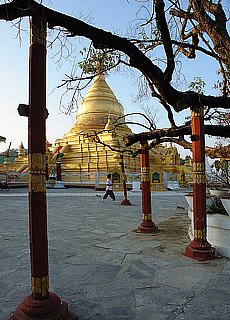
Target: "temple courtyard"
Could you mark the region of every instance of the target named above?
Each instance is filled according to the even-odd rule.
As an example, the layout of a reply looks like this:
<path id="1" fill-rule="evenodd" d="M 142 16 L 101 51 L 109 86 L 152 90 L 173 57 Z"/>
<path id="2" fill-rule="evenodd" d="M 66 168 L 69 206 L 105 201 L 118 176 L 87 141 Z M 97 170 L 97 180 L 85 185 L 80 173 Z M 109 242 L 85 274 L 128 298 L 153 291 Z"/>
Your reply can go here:
<path id="1" fill-rule="evenodd" d="M 100 199 L 104 192 L 85 189 L 48 189 L 47 193 L 50 291 L 54 292 L 69 304 L 69 309 L 79 316 L 79 320 L 175 320 L 214 320 L 230 318 L 230 260 L 223 257 L 201 262 L 190 259 L 181 254 L 189 242 L 188 233 L 189 220 L 187 216 L 187 203 L 183 195 L 187 190 L 179 189 L 172 191 L 152 193 L 152 208 L 153 220 L 161 231 L 155 234 L 142 234 L 134 232 L 142 221 L 141 192 L 129 192 L 128 197 L 132 205 L 123 207 L 120 203 L 123 197 L 121 192 L 116 192 L 117 200 L 115 204 L 108 198 L 103 204 Z M 0 320 L 8 319 L 22 299 L 31 293 L 30 284 L 30 268 L 28 224 L 28 198 L 26 189 L 11 189 L 0 193 Z"/>

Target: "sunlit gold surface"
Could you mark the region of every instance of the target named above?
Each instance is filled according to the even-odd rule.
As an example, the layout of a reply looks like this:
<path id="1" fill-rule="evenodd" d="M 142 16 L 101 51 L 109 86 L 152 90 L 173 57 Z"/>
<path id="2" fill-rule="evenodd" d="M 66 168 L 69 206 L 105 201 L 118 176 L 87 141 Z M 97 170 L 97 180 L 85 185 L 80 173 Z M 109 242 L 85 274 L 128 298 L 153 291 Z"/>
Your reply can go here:
<path id="1" fill-rule="evenodd" d="M 100 75 L 95 81 L 85 96 L 78 110 L 75 124 L 69 132 L 65 134 L 63 138 L 56 140 L 56 144 L 65 145 L 68 141 L 69 150 L 64 155 L 62 159 L 62 171 L 72 173 L 77 171 L 85 174 L 89 172 L 88 176 L 83 176 L 82 180 L 88 180 L 90 184 L 95 182 L 95 172 L 99 171 L 99 182 L 105 184 L 106 172 L 116 173 L 117 171 L 121 176 L 121 169 L 119 163 L 118 153 L 103 145 L 94 141 L 90 136 L 94 131 L 98 132 L 98 135 L 101 142 L 116 150 L 125 147 L 123 140 L 123 135 L 132 133 L 131 129 L 125 124 L 117 126 L 114 133 L 114 121 L 124 122 L 124 110 L 105 80 L 104 75 Z M 124 154 L 124 163 L 129 173 L 135 173 L 139 172 L 139 157 L 133 158 L 129 152 Z M 131 148 L 136 151 L 137 145 Z M 63 176 L 64 180 L 68 178 Z M 88 137 L 84 136 L 88 133 Z"/>
<path id="2" fill-rule="evenodd" d="M 115 190 L 122 189 L 122 176 L 119 153 L 116 151 L 125 147 L 123 140 L 124 135 L 133 133 L 126 124 L 118 125 L 115 123 L 124 122 L 124 110 L 122 106 L 118 101 L 105 79 L 104 75 L 100 75 L 94 82 L 82 101 L 78 109 L 75 123 L 69 132 L 65 133 L 63 137 L 56 140 L 55 145 L 51 146 L 47 141 L 46 160 L 49 167 L 49 172 L 51 172 L 51 168 L 56 166 L 56 157 L 55 152 L 59 151 L 65 155 L 61 158 L 62 166 L 62 179 L 65 184 L 81 186 L 94 186 L 97 174 L 97 183 L 100 187 L 104 187 L 107 172 L 112 174 L 117 173 L 120 175 L 120 182 L 116 179 L 114 186 Z M 184 177 L 188 180 L 192 180 L 192 165 L 188 160 L 186 166 L 179 166 L 179 155 L 176 147 L 160 145 L 149 151 L 150 167 L 149 177 L 152 190 L 165 190 L 164 181 L 164 171 L 173 176 L 173 180 L 184 181 Z M 125 152 L 123 157 L 124 159 L 125 171 L 128 182 L 137 181 L 141 182 L 143 178 L 143 172 L 141 180 L 140 163 L 140 157 L 133 158 L 130 152 Z M 16 160 L 14 169 L 18 170 L 24 164 L 29 162 L 21 150 Z M 102 143 L 96 143 L 92 136 L 97 131 L 99 139 Z M 128 149 L 135 151 L 141 147 L 137 144 Z M 152 177 L 156 174 L 160 176 L 158 181 Z M 110 147 L 115 150 L 111 150 Z"/>
<path id="3" fill-rule="evenodd" d="M 100 75 L 95 81 L 83 99 L 81 104 L 78 107 L 78 111 L 75 125 L 71 131 L 79 132 L 84 131 L 88 129 L 93 130 L 104 130 L 108 122 L 108 117 L 110 118 L 110 122 L 113 122 L 118 119 L 118 122 L 124 122 L 124 118 L 119 119 L 117 118 L 124 116 L 124 110 L 122 105 L 118 101 L 111 89 L 105 80 L 104 75 Z M 131 133 L 131 130 L 125 125 L 121 125 L 118 131 L 123 131 L 123 129 L 125 133 Z"/>

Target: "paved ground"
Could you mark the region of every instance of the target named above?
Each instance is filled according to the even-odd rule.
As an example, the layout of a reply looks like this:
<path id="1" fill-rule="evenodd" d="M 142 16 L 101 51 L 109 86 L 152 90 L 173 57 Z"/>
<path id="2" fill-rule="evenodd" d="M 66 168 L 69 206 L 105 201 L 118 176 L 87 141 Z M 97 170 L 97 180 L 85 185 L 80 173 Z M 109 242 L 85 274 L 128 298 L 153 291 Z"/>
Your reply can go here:
<path id="1" fill-rule="evenodd" d="M 177 206 L 187 209 L 187 205 L 183 195 L 183 190 L 152 193 L 153 220 L 162 231 L 156 235 L 146 235 L 138 234 L 133 231 L 141 223 L 141 193 L 130 191 L 128 196 L 133 206 L 121 206 L 122 194 L 116 193 L 118 202 L 114 205 L 109 198 L 105 203 L 100 203 L 102 192 L 76 189 L 65 190 L 48 190 L 47 196 L 48 202 L 49 265 L 50 271 L 50 290 L 56 293 L 65 301 L 69 303 L 69 308 L 78 315 L 80 320 L 138 320 L 173 320 L 192 319 L 207 320 L 230 319 L 230 263 L 228 258 L 219 258 L 210 261 L 198 262 L 185 257 L 181 254 L 189 240 L 187 236 L 188 221 L 186 210 L 180 209 Z M 27 194 L 25 188 L 0 192 L 0 319 L 6 319 L 23 298 L 30 294 L 30 270 L 28 232 L 28 207 Z"/>

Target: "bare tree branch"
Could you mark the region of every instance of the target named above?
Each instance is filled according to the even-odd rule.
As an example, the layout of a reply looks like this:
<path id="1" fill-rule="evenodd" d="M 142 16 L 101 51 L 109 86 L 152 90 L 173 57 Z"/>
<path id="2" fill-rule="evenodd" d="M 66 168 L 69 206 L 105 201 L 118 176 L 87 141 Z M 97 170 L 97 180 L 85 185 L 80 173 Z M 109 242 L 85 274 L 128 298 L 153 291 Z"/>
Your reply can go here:
<path id="1" fill-rule="evenodd" d="M 165 128 L 159 129 L 149 132 L 145 132 L 137 134 L 127 135 L 124 138 L 124 139 L 126 146 L 130 146 L 133 144 L 143 140 L 148 141 L 155 139 L 159 139 L 165 137 L 171 138 L 174 137 L 182 137 L 185 135 L 191 135 L 191 128 L 189 123 L 188 125 L 184 125 L 176 128 Z M 221 126 L 209 125 L 205 125 L 205 134 L 215 136 L 230 137 L 230 126 Z"/>
<path id="2" fill-rule="evenodd" d="M 162 97 L 168 104 L 173 107 L 176 112 L 179 112 L 190 107 L 197 106 L 208 106 L 211 108 L 221 107 L 227 109 L 229 108 L 229 103 L 230 99 L 227 97 L 219 97 L 204 95 L 188 91 L 186 92 L 181 92 L 174 88 L 172 86 L 162 70 L 156 65 L 140 50 L 132 43 L 127 38 L 123 38 L 113 34 L 89 25 L 77 19 L 50 9 L 43 6 L 32 0 L 14 0 L 7 4 L 0 5 L 0 18 L 9 21 L 25 16 L 30 16 L 36 13 L 40 14 L 44 14 L 50 28 L 57 26 L 65 28 L 71 36 L 83 36 L 92 40 L 95 48 L 108 48 L 118 50 L 126 54 L 129 58 L 130 65 L 135 68 L 141 71 L 144 76 L 149 79 Z M 226 44 L 223 43 L 224 47 L 228 49 L 229 41 L 225 36 Z M 224 49 L 220 51 L 226 54 L 226 50 Z"/>

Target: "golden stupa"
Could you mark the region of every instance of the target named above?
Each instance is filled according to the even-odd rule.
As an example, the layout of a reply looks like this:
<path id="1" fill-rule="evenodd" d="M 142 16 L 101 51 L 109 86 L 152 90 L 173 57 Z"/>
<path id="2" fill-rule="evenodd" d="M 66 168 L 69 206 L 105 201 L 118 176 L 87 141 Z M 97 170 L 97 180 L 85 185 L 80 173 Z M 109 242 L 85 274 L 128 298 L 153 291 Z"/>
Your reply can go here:
<path id="1" fill-rule="evenodd" d="M 104 186 L 106 173 L 110 172 L 115 182 L 115 188 L 120 189 L 122 182 L 120 160 L 121 162 L 120 153 L 115 151 L 126 148 L 123 141 L 124 135 L 132 133 L 131 129 L 124 123 L 124 111 L 123 107 L 118 101 L 105 79 L 105 75 L 100 75 L 95 81 L 83 99 L 78 109 L 76 118 L 76 122 L 72 129 L 61 138 L 56 140 L 54 148 L 52 150 L 53 154 L 57 150 L 63 154 L 62 160 L 62 179 L 65 184 L 73 185 L 80 184 Z M 124 157 L 124 163 L 130 182 L 135 175 L 139 175 L 139 157 L 133 158 L 130 152 L 125 152 Z M 128 149 L 135 151 L 138 145 Z M 97 138 L 100 142 L 94 142 Z"/>
<path id="2" fill-rule="evenodd" d="M 120 163 L 121 161 L 119 150 L 128 150 L 123 154 L 123 158 L 128 188 L 134 187 L 138 189 L 140 186 L 140 156 L 132 157 L 131 151 L 134 152 L 141 146 L 136 144 L 127 149 L 123 141 L 123 137 L 127 134 L 131 134 L 132 132 L 125 122 L 124 109 L 105 80 L 105 76 L 101 73 L 96 79 L 86 94 L 78 108 L 76 118 L 76 122 L 69 132 L 64 134 L 62 138 L 57 139 L 53 145 L 47 142 L 47 146 L 46 151 L 49 173 L 53 177 L 55 175 L 57 156 L 61 163 L 62 181 L 65 186 L 72 187 L 87 187 L 104 188 L 106 176 L 108 172 L 112 174 L 115 190 L 122 190 L 122 172 Z M 168 180 L 178 181 L 180 185 L 184 185 L 191 180 L 192 172 L 192 164 L 187 161 L 185 165 L 181 165 L 177 148 L 171 145 L 159 145 L 150 151 L 150 164 L 151 186 L 152 190 L 166 190 Z M 18 156 L 9 168 L 11 172 L 18 173 L 21 179 L 25 181 L 28 165 L 28 160 L 22 143 L 19 149 Z"/>
<path id="3" fill-rule="evenodd" d="M 115 183 L 115 189 L 122 189 L 122 175 L 120 163 L 120 153 L 113 150 L 121 150 L 126 148 L 123 141 L 124 135 L 132 133 L 131 129 L 125 124 L 124 110 L 123 106 L 119 103 L 116 97 L 107 83 L 104 75 L 99 75 L 83 99 L 77 113 L 76 122 L 72 129 L 61 138 L 56 140 L 55 145 L 52 151 L 53 153 L 57 150 L 63 154 L 62 161 L 62 179 L 65 185 L 94 185 L 97 187 L 104 187 L 105 181 L 106 173 L 110 172 Z M 179 165 L 179 156 L 176 147 L 158 146 L 150 151 L 150 164 L 151 184 L 152 190 L 166 190 L 164 171 L 169 175 L 173 174 L 173 179 L 181 180 L 180 172 L 182 171 Z M 128 186 L 140 183 L 140 157 L 132 157 L 131 152 L 128 151 L 124 153 L 124 163 Z M 129 150 L 135 151 L 140 147 L 139 144 L 135 144 Z M 95 137 L 98 137 L 99 142 L 95 142 Z"/>

